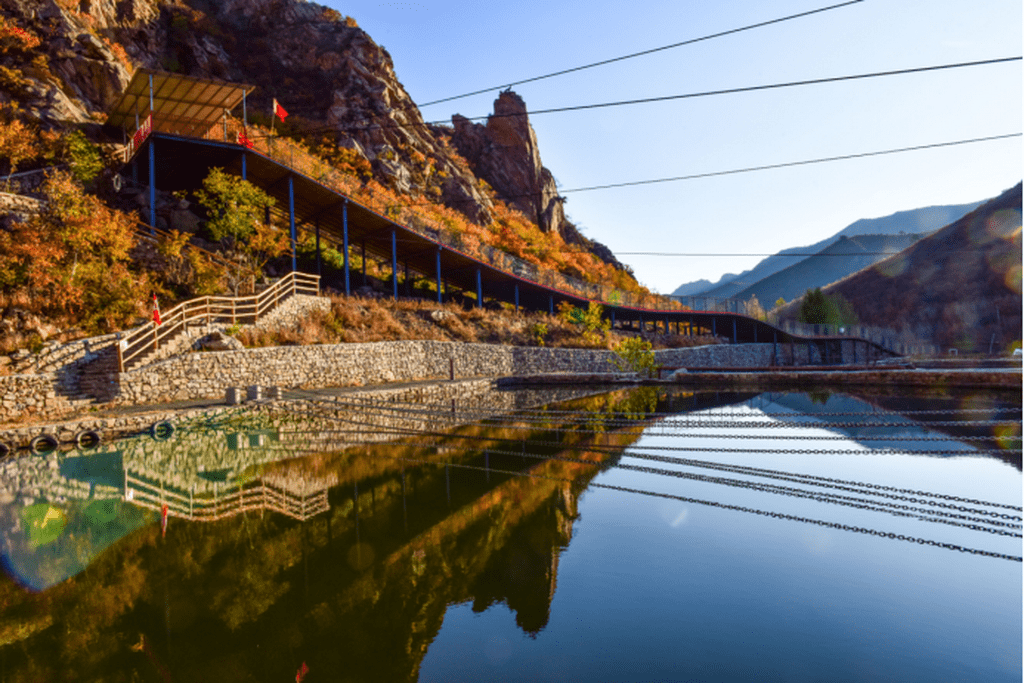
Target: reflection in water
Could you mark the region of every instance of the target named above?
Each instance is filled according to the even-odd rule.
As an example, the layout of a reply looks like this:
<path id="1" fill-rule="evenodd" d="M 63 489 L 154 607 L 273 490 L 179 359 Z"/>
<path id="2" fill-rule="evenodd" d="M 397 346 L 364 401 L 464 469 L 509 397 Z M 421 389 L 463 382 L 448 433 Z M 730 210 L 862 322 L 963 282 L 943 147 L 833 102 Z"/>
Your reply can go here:
<path id="1" fill-rule="evenodd" d="M 520 631 L 539 640 L 549 627 L 563 557 L 573 541 L 584 491 L 611 491 L 913 543 L 1010 559 L 1017 554 L 921 536 L 924 521 L 965 531 L 970 525 L 1020 538 L 1020 507 L 960 496 L 929 496 L 927 490 L 722 460 L 738 433 L 748 431 L 745 451 L 774 450 L 780 428 L 750 428 L 756 422 L 801 422 L 784 434 L 794 438 L 861 427 L 830 427 L 841 412 L 863 424 L 882 415 L 874 405 L 780 395 L 669 393 L 649 387 L 547 405 L 548 396 L 495 392 L 465 405 L 357 404 L 341 399 L 298 402 L 286 410 L 179 425 L 172 440 L 128 439 L 96 451 L 10 461 L 8 472 L 38 491 L 0 507 L 5 563 L 11 578 L 1 583 L 0 641 L 6 676 L 13 680 L 218 680 L 290 680 L 307 664 L 309 680 L 414 680 L 452 605 L 468 604 L 477 615 L 504 604 Z M 970 453 L 992 450 L 991 443 L 955 440 L 955 436 L 918 431 L 914 421 L 885 412 L 884 418 L 915 441 L 892 442 L 876 427 L 831 451 L 871 452 L 878 446 Z M 841 510 L 882 515 L 916 524 L 888 532 Z M 156 522 L 163 504 L 171 519 L 164 539 Z M 612 471 L 645 479 L 635 481 L 594 479 Z M 667 490 L 669 481 L 702 487 L 691 491 Z M 680 458 L 680 454 L 704 448 L 705 456 Z"/>

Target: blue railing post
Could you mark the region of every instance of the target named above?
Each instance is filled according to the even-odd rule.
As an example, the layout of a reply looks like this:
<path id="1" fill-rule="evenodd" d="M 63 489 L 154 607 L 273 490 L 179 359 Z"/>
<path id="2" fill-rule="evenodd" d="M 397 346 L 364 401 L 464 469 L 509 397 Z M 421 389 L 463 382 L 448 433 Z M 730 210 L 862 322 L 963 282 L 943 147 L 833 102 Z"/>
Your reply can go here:
<path id="1" fill-rule="evenodd" d="M 515 311 L 518 315 L 519 311 L 520 302 L 519 295 L 519 287 L 517 282 L 514 286 L 514 293 Z"/>
<path id="2" fill-rule="evenodd" d="M 481 270 L 479 267 L 476 270 L 476 284 L 477 306 L 478 308 L 482 308 L 483 304 Z"/>
<path id="3" fill-rule="evenodd" d="M 242 176 L 241 176 L 243 180 L 247 180 L 247 154 L 243 153 L 241 160 Z"/>
<path id="4" fill-rule="evenodd" d="M 732 323 L 732 341 L 734 344 L 737 343 L 738 338 L 737 331 L 737 322 L 735 318 L 733 318 Z"/>

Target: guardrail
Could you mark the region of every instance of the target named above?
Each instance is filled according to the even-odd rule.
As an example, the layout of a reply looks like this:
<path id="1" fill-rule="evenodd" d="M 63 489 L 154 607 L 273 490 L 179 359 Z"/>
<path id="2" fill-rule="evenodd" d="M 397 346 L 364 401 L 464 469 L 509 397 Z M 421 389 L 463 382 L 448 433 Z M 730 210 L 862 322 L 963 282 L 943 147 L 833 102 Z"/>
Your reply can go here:
<path id="1" fill-rule="evenodd" d="M 254 324 L 288 298 L 300 294 L 319 295 L 319 276 L 293 271 L 259 294 L 241 297 L 202 297 L 184 302 L 161 314 L 161 323 L 149 322 L 119 339 L 118 346 L 118 371 L 124 372 L 141 364 L 146 357 L 184 332 L 190 324 L 220 325 Z"/>
<path id="2" fill-rule="evenodd" d="M 853 337 L 866 340 L 897 352 L 903 355 L 926 355 L 938 353 L 939 347 L 901 334 L 889 328 L 882 328 L 859 325 L 844 325 L 808 324 L 787 320 L 775 324 L 783 331 L 800 337 L 834 337 L 838 336 Z"/>

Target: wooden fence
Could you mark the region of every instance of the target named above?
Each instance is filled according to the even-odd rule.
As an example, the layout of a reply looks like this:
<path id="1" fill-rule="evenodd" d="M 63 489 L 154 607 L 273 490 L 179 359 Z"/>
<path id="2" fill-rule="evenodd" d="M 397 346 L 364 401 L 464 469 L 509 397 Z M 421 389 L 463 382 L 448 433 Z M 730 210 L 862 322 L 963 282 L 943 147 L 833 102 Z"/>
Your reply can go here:
<path id="1" fill-rule="evenodd" d="M 189 325 L 221 325 L 254 324 L 272 311 L 281 303 L 291 297 L 300 294 L 319 295 L 319 276 L 293 271 L 259 294 L 241 297 L 202 297 L 184 302 L 162 313 L 160 325 L 152 321 L 121 337 L 118 343 L 118 370 L 123 372 L 141 365 L 148 356 L 180 335 L 185 333 Z"/>

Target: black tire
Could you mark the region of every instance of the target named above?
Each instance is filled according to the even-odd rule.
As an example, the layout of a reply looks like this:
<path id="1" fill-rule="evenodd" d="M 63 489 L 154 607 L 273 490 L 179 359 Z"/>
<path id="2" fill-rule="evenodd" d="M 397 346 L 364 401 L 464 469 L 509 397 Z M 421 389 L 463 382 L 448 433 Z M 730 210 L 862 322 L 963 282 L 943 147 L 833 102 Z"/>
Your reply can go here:
<path id="1" fill-rule="evenodd" d="M 77 447 L 81 450 L 89 450 L 98 447 L 101 442 L 101 437 L 96 431 L 86 430 L 76 435 L 75 440 Z"/>
<path id="2" fill-rule="evenodd" d="M 168 421 L 162 421 L 153 424 L 150 430 L 152 438 L 158 441 L 165 441 L 171 438 L 174 433 L 174 426 Z"/>
<path id="3" fill-rule="evenodd" d="M 47 434 L 42 434 L 30 440 L 30 448 L 34 454 L 39 454 L 48 453 L 55 450 L 59 447 L 59 443 L 53 435 Z"/>

